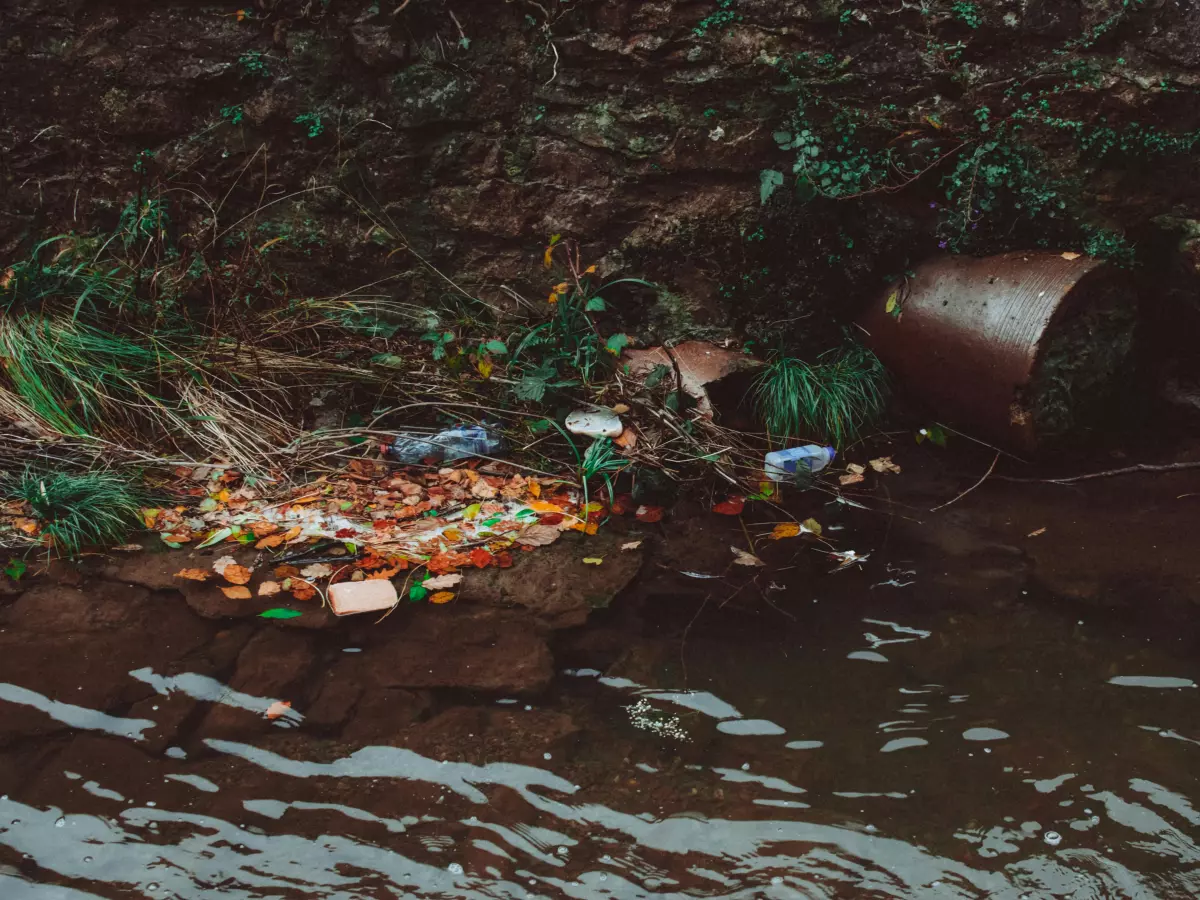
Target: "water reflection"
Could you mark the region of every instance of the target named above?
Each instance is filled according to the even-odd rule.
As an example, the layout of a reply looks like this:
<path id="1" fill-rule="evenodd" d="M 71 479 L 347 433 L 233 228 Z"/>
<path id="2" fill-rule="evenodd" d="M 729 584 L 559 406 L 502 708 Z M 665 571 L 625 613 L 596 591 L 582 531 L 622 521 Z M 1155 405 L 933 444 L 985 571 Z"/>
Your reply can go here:
<path id="1" fill-rule="evenodd" d="M 969 664 L 977 637 L 956 634 L 945 619 L 904 623 L 892 617 L 861 616 L 820 651 L 772 662 L 731 646 L 711 670 L 711 690 L 680 690 L 576 668 L 560 680 L 556 704 L 588 718 L 579 753 L 546 755 L 544 764 L 442 760 L 404 746 L 350 746 L 313 731 L 300 710 L 281 731 L 261 719 L 275 699 L 233 690 L 212 677 L 133 668 L 129 679 L 160 694 L 241 710 L 262 727 L 245 740 L 194 731 L 184 750 L 144 751 L 157 723 L 59 702 L 38 693 L 36 682 L 0 685 L 0 715 L 17 706 L 65 726 L 70 765 L 43 764 L 36 779 L 0 799 L 0 898 L 47 900 L 134 896 L 187 899 L 293 897 L 351 900 L 400 897 L 479 898 L 999 898 L 1174 898 L 1200 895 L 1200 819 L 1193 739 L 1183 736 L 1196 721 L 1192 673 L 1118 676 L 1081 664 L 1068 681 L 1057 670 L 1009 667 L 1003 680 Z M 98 750 L 117 745 L 137 764 L 109 764 Z M 934 642 L 957 647 L 947 660 L 928 661 Z M 886 643 L 889 657 L 865 667 L 861 657 Z M 1047 657 L 1071 652 L 1064 641 L 1046 649 Z M 527 705 L 505 704 L 516 716 L 536 714 Z M 646 724 L 673 721 L 680 736 Z"/>

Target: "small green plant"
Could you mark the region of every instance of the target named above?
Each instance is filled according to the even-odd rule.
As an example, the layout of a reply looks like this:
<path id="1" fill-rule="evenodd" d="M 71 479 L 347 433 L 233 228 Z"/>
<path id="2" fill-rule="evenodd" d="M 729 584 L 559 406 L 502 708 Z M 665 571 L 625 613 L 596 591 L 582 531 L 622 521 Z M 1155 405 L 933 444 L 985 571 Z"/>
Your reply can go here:
<path id="1" fill-rule="evenodd" d="M 841 447 L 861 433 L 862 428 L 874 420 L 883 412 L 888 397 L 886 373 L 882 364 L 873 353 L 860 345 L 828 352 L 813 363 L 782 355 L 770 361 L 756 384 L 755 391 L 758 410 L 772 435 L 783 438 L 812 437 L 831 441 L 836 446 Z"/>
<path id="2" fill-rule="evenodd" d="M 86 546 L 121 543 L 137 525 L 142 502 L 141 492 L 120 475 L 112 472 L 87 472 L 82 474 L 46 473 L 27 470 L 12 485 L 13 494 L 28 503 L 35 516 L 41 521 L 43 533 L 51 538 L 55 549 L 64 556 L 78 557 Z"/>
<path id="3" fill-rule="evenodd" d="M 967 0 L 958 0 L 951 6 L 951 15 L 971 29 L 978 29 L 983 24 L 983 16 L 978 6 L 974 3 Z"/>
<path id="4" fill-rule="evenodd" d="M 268 59 L 262 51 L 256 50 L 251 50 L 244 53 L 239 57 L 238 62 L 242 69 L 243 73 L 251 77 L 268 78 L 271 74 Z"/>
<path id="5" fill-rule="evenodd" d="M 737 0 L 717 0 L 717 10 L 701 20 L 693 30 L 694 34 L 699 37 L 707 35 L 710 31 L 723 30 L 735 22 L 741 21 L 742 16 L 733 10 Z"/>
<path id="6" fill-rule="evenodd" d="M 455 334 L 451 331 L 431 330 L 421 335 L 420 340 L 432 343 L 432 357 L 434 361 L 441 361 L 447 358 L 449 345 L 455 341 Z"/>
<path id="7" fill-rule="evenodd" d="M 222 107 L 220 111 L 220 116 L 233 125 L 238 125 L 244 120 L 244 106 L 239 104 Z"/>
<path id="8" fill-rule="evenodd" d="M 14 582 L 18 582 L 25 574 L 27 570 L 27 565 L 22 559 L 15 557 L 11 557 L 3 569 L 3 573 Z"/>
<path id="9" fill-rule="evenodd" d="M 307 127 L 307 134 L 310 139 L 316 138 L 322 134 L 324 130 L 324 124 L 319 113 L 313 112 L 307 112 L 299 115 L 294 119 L 294 123 L 303 125 Z"/>
<path id="10" fill-rule="evenodd" d="M 140 174 L 146 174 L 149 162 L 156 156 L 154 151 L 147 149 L 143 149 L 137 154 L 132 168 L 135 173 Z"/>
<path id="11" fill-rule="evenodd" d="M 614 493 L 612 478 L 631 465 L 631 460 L 618 454 L 610 438 L 596 438 L 584 453 L 580 465 L 580 480 L 584 487 L 584 502 L 586 507 L 588 500 L 588 486 L 590 481 L 598 476 L 603 480 L 611 501 Z"/>

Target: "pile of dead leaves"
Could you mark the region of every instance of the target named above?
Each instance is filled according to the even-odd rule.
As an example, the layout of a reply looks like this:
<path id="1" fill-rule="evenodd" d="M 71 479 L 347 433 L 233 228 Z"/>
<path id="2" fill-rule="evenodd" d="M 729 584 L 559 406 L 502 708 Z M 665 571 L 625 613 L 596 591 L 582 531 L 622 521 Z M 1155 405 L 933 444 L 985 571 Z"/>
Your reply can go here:
<path id="1" fill-rule="evenodd" d="M 566 530 L 594 534 L 604 516 L 635 510 L 627 497 L 607 506 L 599 501 L 582 505 L 578 490 L 555 478 L 528 476 L 505 464 L 471 462 L 434 471 L 398 470 L 386 464 L 359 460 L 344 470 L 270 499 L 234 472 L 176 471 L 178 495 L 192 501 L 172 507 L 144 510 L 145 524 L 173 548 L 188 545 L 198 548 L 240 544 L 280 554 L 275 560 L 264 556 L 258 566 L 271 572 L 251 589 L 256 572 L 223 555 L 208 569 L 184 569 L 177 577 L 195 580 L 221 579 L 223 592 L 233 600 L 287 593 L 299 601 L 323 596 L 328 585 L 347 580 L 388 579 L 404 574 L 409 600 L 450 601 L 463 568 L 511 567 L 514 555 L 553 543 Z M 640 519 L 653 521 L 662 510 L 644 507 L 636 509 Z"/>

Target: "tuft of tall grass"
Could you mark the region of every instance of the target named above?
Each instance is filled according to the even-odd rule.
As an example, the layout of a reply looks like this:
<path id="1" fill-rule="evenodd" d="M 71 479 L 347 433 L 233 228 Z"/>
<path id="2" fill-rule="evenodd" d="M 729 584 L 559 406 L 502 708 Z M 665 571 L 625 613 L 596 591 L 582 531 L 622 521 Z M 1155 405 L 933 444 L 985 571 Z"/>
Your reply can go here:
<path id="1" fill-rule="evenodd" d="M 141 343 L 90 326 L 70 317 L 28 314 L 0 316 L 0 357 L 5 358 L 3 371 L 13 391 L 36 417 L 63 435 L 93 435 L 101 423 L 129 415 L 131 407 L 160 405 L 150 390 L 173 357 L 154 338 Z"/>
<path id="2" fill-rule="evenodd" d="M 779 356 L 770 361 L 756 382 L 755 395 L 758 410 L 772 436 L 788 438 L 810 437 L 825 440 L 840 448 L 853 439 L 883 412 L 888 398 L 887 373 L 879 359 L 868 348 L 856 344 L 822 354 L 814 364 L 793 357 Z"/>
<path id="3" fill-rule="evenodd" d="M 11 488 L 13 495 L 26 501 L 43 526 L 43 533 L 51 537 L 56 550 L 64 556 L 77 557 L 86 546 L 122 543 L 131 531 L 137 527 L 143 500 L 141 493 L 127 478 L 113 472 L 91 471 L 79 474 L 38 472 L 28 468 L 23 474 L 14 478 Z"/>

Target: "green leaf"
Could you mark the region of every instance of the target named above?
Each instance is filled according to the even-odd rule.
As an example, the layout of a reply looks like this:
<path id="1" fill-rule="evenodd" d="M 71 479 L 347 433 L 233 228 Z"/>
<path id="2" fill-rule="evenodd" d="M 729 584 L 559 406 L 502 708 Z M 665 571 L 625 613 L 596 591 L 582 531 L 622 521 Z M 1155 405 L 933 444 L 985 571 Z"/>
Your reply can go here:
<path id="1" fill-rule="evenodd" d="M 422 600 L 427 596 L 428 592 L 426 588 L 419 584 L 414 584 L 410 586 L 409 595 L 409 600 L 412 602 L 418 602 Z"/>
<path id="2" fill-rule="evenodd" d="M 233 533 L 232 527 L 224 527 L 210 532 L 203 542 L 197 545 L 196 549 L 203 549 L 214 545 L 229 538 Z"/>
<path id="3" fill-rule="evenodd" d="M 506 345 L 503 341 L 494 339 L 487 342 L 484 346 L 486 352 L 496 355 L 502 355 L 507 354 L 508 350 Z"/>
<path id="4" fill-rule="evenodd" d="M 551 428 L 553 423 L 547 419 L 541 419 L 529 423 L 528 427 L 531 433 L 536 434 L 540 434 L 546 432 Z"/>
<path id="5" fill-rule="evenodd" d="M 27 565 L 23 560 L 16 558 L 11 558 L 3 570 L 6 575 L 14 581 L 19 581 L 27 570 Z"/>
<path id="6" fill-rule="evenodd" d="M 375 365 L 390 368 L 394 368 L 399 369 L 404 367 L 404 362 L 403 358 L 395 354 L 385 353 L 380 353 L 371 357 L 370 362 Z"/>
<path id="7" fill-rule="evenodd" d="M 299 617 L 303 614 L 299 611 L 283 608 L 271 608 L 260 613 L 259 617 L 270 619 L 284 620 Z"/>
<path id="8" fill-rule="evenodd" d="M 629 342 L 629 338 L 626 334 L 618 333 L 609 337 L 606 343 L 606 349 L 614 355 L 619 355 Z"/>
<path id="9" fill-rule="evenodd" d="M 784 177 L 782 173 L 776 170 L 770 169 L 765 169 L 760 172 L 760 204 L 765 205 L 778 187 L 782 186 L 784 181 Z"/>
<path id="10" fill-rule="evenodd" d="M 654 388 L 672 371 L 671 367 L 664 364 L 656 364 L 647 376 L 644 383 L 646 388 Z"/>
<path id="11" fill-rule="evenodd" d="M 541 401 L 545 395 L 547 385 L 545 380 L 527 375 L 515 384 L 514 391 L 518 399 L 535 402 Z"/>
<path id="12" fill-rule="evenodd" d="M 602 312 L 606 310 L 606 304 L 602 297 L 598 296 L 592 296 L 587 302 L 585 306 L 585 310 L 591 312 Z"/>
<path id="13" fill-rule="evenodd" d="M 349 554 L 353 555 L 357 555 L 358 551 L 358 546 L 355 542 L 351 541 L 345 541 L 343 545 Z"/>

